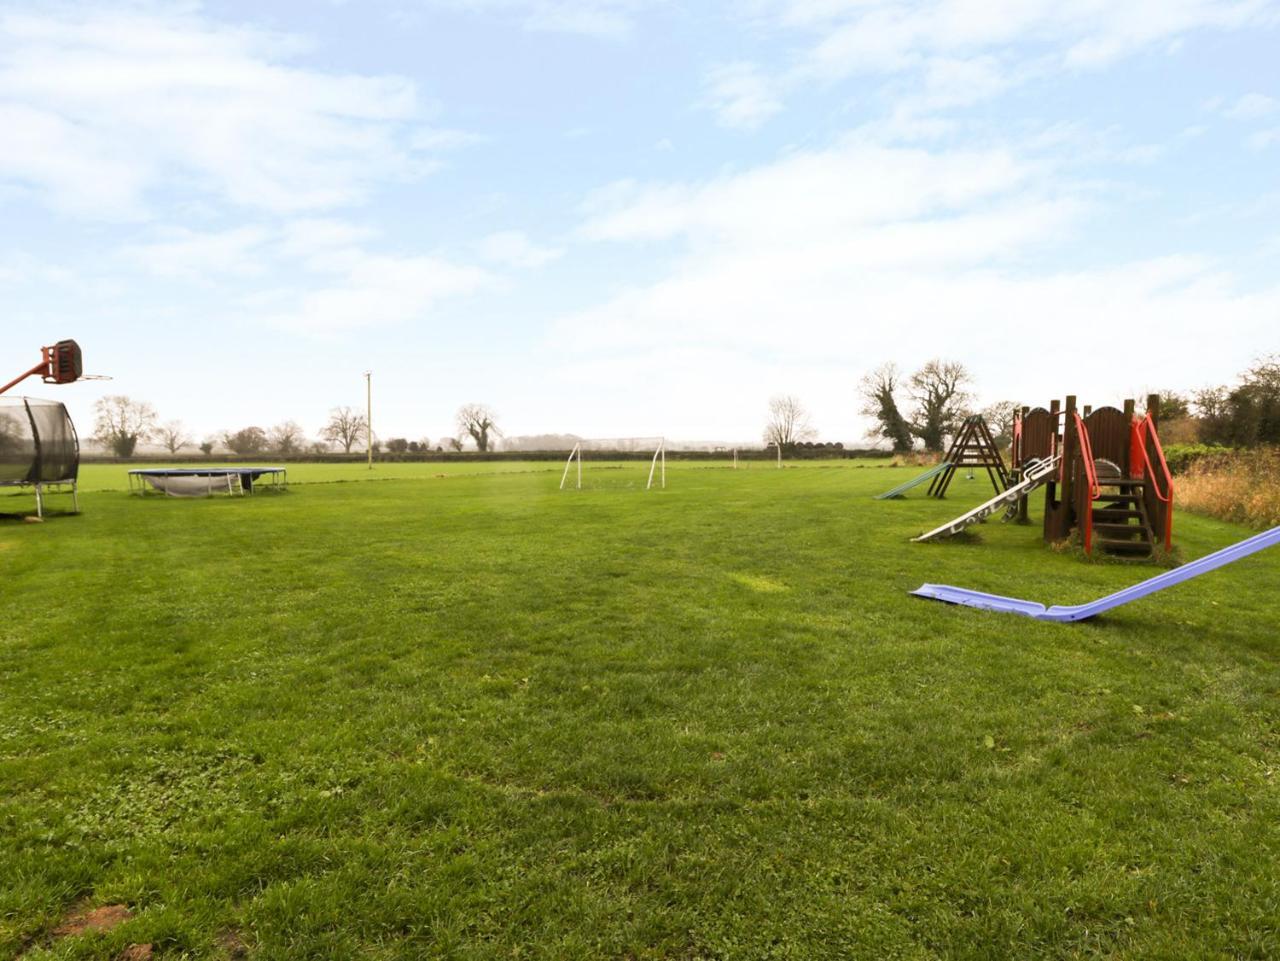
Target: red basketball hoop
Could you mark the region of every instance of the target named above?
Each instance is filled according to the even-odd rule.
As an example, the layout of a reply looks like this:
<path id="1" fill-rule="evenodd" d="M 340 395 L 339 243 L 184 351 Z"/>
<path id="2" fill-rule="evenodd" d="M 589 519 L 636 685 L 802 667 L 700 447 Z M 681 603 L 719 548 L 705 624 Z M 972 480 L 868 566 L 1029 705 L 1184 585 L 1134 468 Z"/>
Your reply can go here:
<path id="1" fill-rule="evenodd" d="M 1 395 L 29 377 L 38 376 L 47 384 L 65 384 L 84 379 L 110 379 L 103 376 L 83 375 L 81 349 L 74 339 L 61 340 L 54 345 L 41 348 L 41 362 L 0 388 Z"/>

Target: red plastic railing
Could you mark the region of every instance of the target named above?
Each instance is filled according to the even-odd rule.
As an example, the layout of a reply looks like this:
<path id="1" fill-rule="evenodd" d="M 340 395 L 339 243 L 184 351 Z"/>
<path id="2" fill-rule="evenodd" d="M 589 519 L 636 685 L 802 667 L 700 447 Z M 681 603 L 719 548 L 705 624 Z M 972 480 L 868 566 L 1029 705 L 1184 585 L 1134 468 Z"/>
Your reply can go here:
<path id="1" fill-rule="evenodd" d="M 1081 525 L 1085 552 L 1091 554 L 1092 540 L 1092 503 L 1101 493 L 1089 435 L 1086 427 L 1078 412 L 1072 411 L 1080 445 L 1081 457 L 1085 466 L 1085 472 L 1089 485 L 1089 496 L 1085 506 Z"/>
<path id="2" fill-rule="evenodd" d="M 1165 505 L 1164 514 L 1164 529 L 1163 533 L 1166 551 L 1171 549 L 1173 482 L 1154 422 L 1148 413 L 1143 419 L 1134 423 L 1134 434 L 1133 453 L 1140 454 L 1145 476 L 1151 477 L 1154 495 Z M 1148 439 L 1152 441 L 1164 483 L 1164 492 L 1156 481 L 1156 472 L 1148 452 Z"/>

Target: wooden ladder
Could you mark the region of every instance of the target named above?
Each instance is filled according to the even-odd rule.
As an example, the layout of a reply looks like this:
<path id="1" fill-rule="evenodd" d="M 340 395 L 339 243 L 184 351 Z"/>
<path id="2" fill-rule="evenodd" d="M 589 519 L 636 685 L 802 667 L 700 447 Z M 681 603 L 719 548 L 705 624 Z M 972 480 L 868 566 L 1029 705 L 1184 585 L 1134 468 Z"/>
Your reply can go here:
<path id="1" fill-rule="evenodd" d="M 1154 553 L 1155 537 L 1144 502 L 1145 478 L 1098 478 L 1100 493 L 1094 502 L 1092 514 L 1095 545 L 1111 554 L 1133 557 L 1151 557 Z"/>

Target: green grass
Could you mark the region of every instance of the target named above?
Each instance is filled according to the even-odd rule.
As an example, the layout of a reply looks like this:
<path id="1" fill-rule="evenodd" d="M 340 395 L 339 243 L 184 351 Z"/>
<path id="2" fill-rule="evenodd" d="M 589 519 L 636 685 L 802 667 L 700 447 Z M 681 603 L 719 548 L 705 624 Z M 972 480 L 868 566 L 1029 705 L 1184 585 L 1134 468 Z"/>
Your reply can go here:
<path id="1" fill-rule="evenodd" d="M 1089 599 L 1152 573 L 1152 567 L 1090 564 L 1043 547 L 1038 528 L 989 523 L 969 542 L 912 546 L 906 539 L 977 502 L 983 489 L 957 481 L 947 502 L 870 500 L 912 470 L 723 470 L 669 463 L 669 489 L 645 494 L 629 481 L 561 494 L 558 464 L 435 478 L 442 465 L 414 465 L 418 479 L 299 485 L 283 496 L 188 501 L 88 492 L 82 516 L 0 526 L 0 957 L 114 958 L 127 943 L 154 943 L 159 957 L 216 958 L 230 930 L 259 958 L 740 958 L 1267 958 L 1280 956 L 1280 685 L 1276 633 L 1280 553 L 1268 552 L 1082 625 L 1056 625 L 928 603 L 905 592 L 933 580 L 1064 604 Z M 131 904 L 135 917 L 109 934 L 53 940 L 51 930 L 79 902 Z M 1180 515 L 1175 534 L 1189 559 L 1241 538 L 1240 528 Z"/>

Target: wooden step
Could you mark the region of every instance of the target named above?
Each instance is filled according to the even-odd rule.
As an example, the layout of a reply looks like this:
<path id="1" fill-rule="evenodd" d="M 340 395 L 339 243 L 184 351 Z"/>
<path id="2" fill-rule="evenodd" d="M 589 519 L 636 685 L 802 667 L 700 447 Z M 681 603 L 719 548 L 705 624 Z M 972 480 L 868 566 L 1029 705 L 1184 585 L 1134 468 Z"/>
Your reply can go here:
<path id="1" fill-rule="evenodd" d="M 1116 507 L 1099 507 L 1095 506 L 1093 512 L 1094 523 L 1102 523 L 1114 521 L 1122 521 L 1128 519 L 1135 519 L 1142 520 L 1145 516 L 1144 512 L 1139 510 Z"/>
<path id="2" fill-rule="evenodd" d="M 1115 487 L 1124 490 L 1128 490 L 1145 487 L 1146 483 L 1146 479 L 1136 478 L 1098 478 L 1098 487 Z"/>
<path id="3" fill-rule="evenodd" d="M 1153 540 L 1145 528 L 1135 526 L 1109 525 L 1095 525 L 1095 535 L 1107 541 L 1120 541 L 1126 543 L 1140 543 L 1150 544 Z"/>
<path id="4" fill-rule="evenodd" d="M 1145 540 L 1115 540 L 1104 538 L 1098 538 L 1094 542 L 1096 546 L 1105 551 L 1118 553 L 1151 555 L 1153 551 L 1151 543 Z"/>

